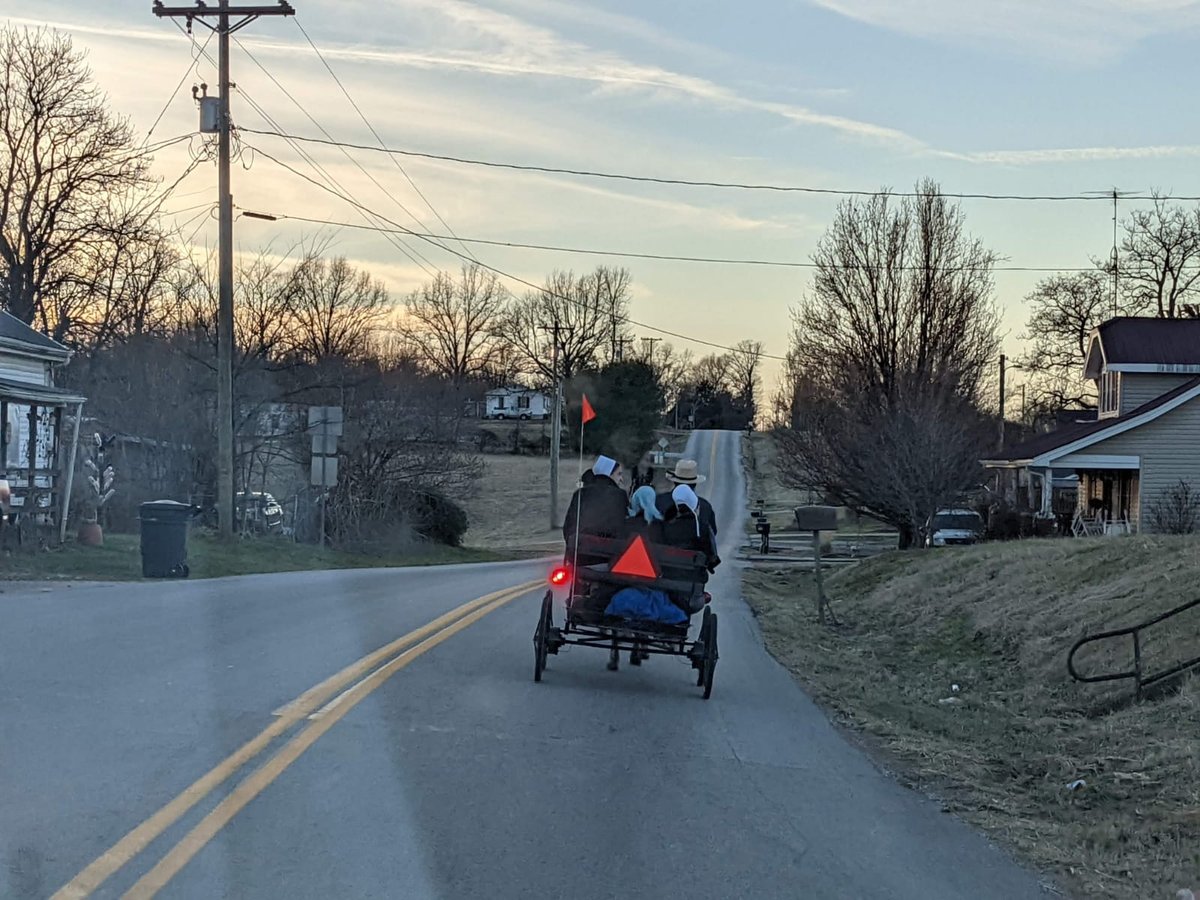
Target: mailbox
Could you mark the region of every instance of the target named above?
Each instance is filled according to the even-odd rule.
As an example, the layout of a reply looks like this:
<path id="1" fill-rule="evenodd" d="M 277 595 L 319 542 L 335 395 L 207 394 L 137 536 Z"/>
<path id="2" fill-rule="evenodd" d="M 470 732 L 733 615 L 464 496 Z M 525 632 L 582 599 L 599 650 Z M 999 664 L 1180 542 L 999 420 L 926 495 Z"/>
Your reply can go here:
<path id="1" fill-rule="evenodd" d="M 795 517 L 798 530 L 810 532 L 827 531 L 833 531 L 837 529 L 837 508 L 829 506 L 803 506 L 795 509 Z"/>

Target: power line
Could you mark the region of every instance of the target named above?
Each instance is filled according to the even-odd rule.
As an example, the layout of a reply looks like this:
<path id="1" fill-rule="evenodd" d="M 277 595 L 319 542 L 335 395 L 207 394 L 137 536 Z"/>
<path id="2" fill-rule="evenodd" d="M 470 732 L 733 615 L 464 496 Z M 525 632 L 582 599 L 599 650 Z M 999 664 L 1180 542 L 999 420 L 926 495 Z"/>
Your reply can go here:
<path id="1" fill-rule="evenodd" d="M 528 172 L 679 186 L 840 196 L 917 198 L 925 195 L 915 192 L 824 188 L 810 186 L 731 182 L 710 180 L 694 180 L 613 172 L 495 161 L 337 141 L 330 138 L 294 135 L 281 131 L 242 129 L 250 133 L 298 141 L 400 156 L 484 167 Z M 940 196 L 952 199 L 1053 202 L 1084 202 L 1107 201 L 1109 197 L 1078 195 L 1033 195 L 951 192 L 941 192 Z M 1200 200 L 1200 198 L 1179 197 L 1180 200 Z M 1148 196 L 1138 196 L 1131 199 L 1153 199 Z"/>
<path id="2" fill-rule="evenodd" d="M 178 95 L 180 89 L 197 66 L 198 57 L 194 52 L 191 61 L 152 124 L 143 140 L 143 145 L 148 141 L 166 113 L 171 104 Z M 201 49 L 206 50 L 214 32 L 210 31 Z M 193 48 L 196 46 L 193 37 Z"/>
<path id="3" fill-rule="evenodd" d="M 677 255 L 563 246 L 490 239 L 464 237 L 414 231 L 400 226 L 390 229 L 298 215 L 272 213 L 272 218 L 345 228 L 390 233 L 399 233 L 419 238 L 435 240 L 454 240 L 461 243 L 485 245 L 504 248 L 661 261 L 727 265 L 819 269 L 880 269 L 884 266 L 829 265 L 802 261 L 736 258 Z M 1075 272 L 1093 272 L 1095 268 L 1011 266 L 989 266 L 985 267 L 945 267 L 939 271 L 990 271 L 1044 273 Z M 924 271 L 926 266 L 910 265 L 889 268 L 904 271 Z"/>
<path id="4" fill-rule="evenodd" d="M 577 299 L 549 290 L 547 286 L 540 285 L 486 263 L 472 259 L 448 246 L 435 244 L 450 253 L 469 263 L 475 264 L 500 276 L 542 293 L 581 307 L 587 306 Z M 681 340 L 730 352 L 736 352 L 736 348 L 643 323 L 624 315 L 618 318 L 621 322 Z M 353 205 L 363 206 L 356 201 L 341 194 L 259 148 L 252 148 L 265 158 L 295 175 Z M 365 211 L 416 238 L 434 243 L 433 239 L 404 228 L 381 214 L 363 207 Z M 785 361 L 786 357 L 763 353 L 764 358 Z"/>
<path id="5" fill-rule="evenodd" d="M 381 149 L 386 150 L 386 143 L 354 99 L 345 85 L 305 29 L 297 17 L 293 21 L 354 110 L 376 139 Z M 457 240 L 457 234 L 417 185 L 395 155 L 389 154 L 389 158 L 404 177 L 415 192 L 444 228 Z M 474 258 L 467 246 L 459 241 L 464 250 Z"/>
<path id="6" fill-rule="evenodd" d="M 239 47 L 254 63 L 296 107 L 327 139 L 333 145 L 337 145 L 332 136 L 305 107 L 254 55 L 245 45 L 235 39 Z M 425 224 L 382 184 L 356 159 L 343 148 L 338 148 L 348 160 L 421 228 Z M 431 267 L 437 268 L 430 260 L 414 249 L 413 252 Z"/>
<path id="7" fill-rule="evenodd" d="M 289 144 L 302 159 L 325 179 L 340 191 L 351 196 L 350 191 L 342 186 L 335 178 L 296 142 L 288 140 Z M 413 263 L 432 277 L 436 273 L 428 267 L 433 265 L 427 258 L 409 248 L 397 238 L 390 238 L 389 242 Z M 239 93 L 262 120 L 272 127 L 278 129 L 282 127 L 268 114 L 243 87 Z M 177 21 L 172 20 L 176 27 L 192 41 L 193 49 L 198 46 L 193 35 L 189 34 Z M 274 81 L 273 76 L 247 51 L 248 56 Z M 200 48 L 199 52 L 212 64 L 216 64 L 204 49 Z M 307 113 L 294 97 L 290 98 L 307 116 Z M 277 85 L 290 97 L 287 91 L 276 81 Z M 368 223 L 373 221 L 360 211 Z M 314 121 L 310 115 L 310 121 Z"/>

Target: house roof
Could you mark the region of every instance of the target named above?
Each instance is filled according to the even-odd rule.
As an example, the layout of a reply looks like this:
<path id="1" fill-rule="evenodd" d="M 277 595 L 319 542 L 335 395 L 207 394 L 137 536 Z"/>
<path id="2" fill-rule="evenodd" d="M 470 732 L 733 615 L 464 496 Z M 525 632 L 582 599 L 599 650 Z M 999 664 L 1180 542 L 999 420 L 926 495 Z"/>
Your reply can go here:
<path id="1" fill-rule="evenodd" d="M 8 312 L 0 311 L 0 343 L 19 344 L 30 350 L 39 351 L 58 357 L 64 357 L 69 356 L 70 352 L 68 348 L 37 331 Z"/>
<path id="2" fill-rule="evenodd" d="M 536 394 L 543 393 L 536 389 L 517 386 L 512 386 L 492 389 L 486 392 L 485 396 L 493 396 L 513 394 Z"/>
<path id="3" fill-rule="evenodd" d="M 1145 371 L 1155 371 L 1162 367 L 1196 367 L 1200 371 L 1200 319 L 1170 319 L 1143 317 L 1116 317 L 1103 323 L 1092 333 L 1085 368 L 1085 377 L 1099 377 L 1101 364 L 1107 369 L 1119 371 L 1134 365 Z"/>
<path id="4" fill-rule="evenodd" d="M 0 399 L 22 403 L 33 403 L 49 406 L 66 406 L 84 402 L 85 398 L 69 390 L 0 378 Z"/>
<path id="5" fill-rule="evenodd" d="M 1121 416 L 1074 424 L 1038 436 L 1000 452 L 982 461 L 986 464 L 1024 463 L 1029 462 L 1084 439 L 1089 439 L 1090 444 L 1130 428 L 1151 420 L 1173 408 L 1172 401 L 1178 400 L 1191 393 L 1200 393 L 1200 376 L 1196 376 Z"/>

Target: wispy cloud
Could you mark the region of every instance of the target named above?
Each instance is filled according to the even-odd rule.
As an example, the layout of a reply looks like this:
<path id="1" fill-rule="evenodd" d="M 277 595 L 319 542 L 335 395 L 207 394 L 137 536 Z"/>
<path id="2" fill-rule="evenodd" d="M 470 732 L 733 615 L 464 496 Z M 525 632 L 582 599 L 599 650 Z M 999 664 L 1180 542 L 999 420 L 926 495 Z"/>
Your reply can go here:
<path id="1" fill-rule="evenodd" d="M 986 5 L 958 0 L 809 0 L 816 5 L 864 23 L 896 32 L 937 40 L 963 42 L 1020 55 L 1034 55 L 1055 60 L 1097 65 L 1133 51 L 1137 42 L 1152 35 L 1200 28 L 1200 3 L 1195 0 L 990 0 Z"/>
<path id="2" fill-rule="evenodd" d="M 1023 166 L 1043 164 L 1100 162 L 1109 161 L 1200 157 L 1200 145 L 1160 145 L 1158 146 L 1062 148 L 984 151 L 961 153 L 950 151 L 933 151 L 934 156 L 972 163 Z"/>

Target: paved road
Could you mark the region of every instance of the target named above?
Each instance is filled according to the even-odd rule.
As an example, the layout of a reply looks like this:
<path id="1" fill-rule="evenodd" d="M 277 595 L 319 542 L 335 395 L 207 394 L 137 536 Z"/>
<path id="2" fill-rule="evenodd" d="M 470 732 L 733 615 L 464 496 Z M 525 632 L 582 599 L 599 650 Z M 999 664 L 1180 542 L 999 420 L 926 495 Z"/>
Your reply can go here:
<path id="1" fill-rule="evenodd" d="M 526 563 L 413 570 L 311 573 L 196 582 L 28 591 L 10 584 L 0 596 L 0 897 L 45 897 L 70 884 L 60 896 L 152 896 L 187 898 L 626 898 L 1017 898 L 1041 896 L 1037 880 L 929 802 L 894 784 L 840 736 L 764 650 L 752 616 L 739 597 L 733 550 L 745 504 L 736 433 L 696 433 L 688 450 L 711 476 L 705 490 L 719 513 L 728 561 L 713 584 L 723 649 L 712 701 L 702 702 L 690 669 L 672 658 L 654 658 L 640 670 L 605 671 L 606 653 L 576 648 L 554 659 L 542 685 L 531 679 L 536 591 L 454 613 L 450 632 L 426 629 L 307 694 L 314 686 L 365 656 L 476 598 L 543 576 L 545 564 Z"/>

